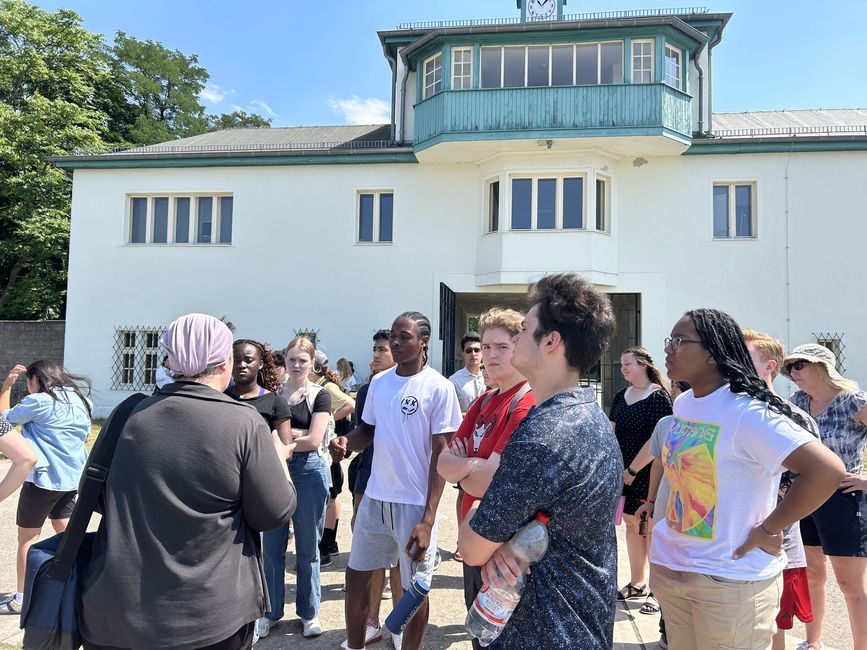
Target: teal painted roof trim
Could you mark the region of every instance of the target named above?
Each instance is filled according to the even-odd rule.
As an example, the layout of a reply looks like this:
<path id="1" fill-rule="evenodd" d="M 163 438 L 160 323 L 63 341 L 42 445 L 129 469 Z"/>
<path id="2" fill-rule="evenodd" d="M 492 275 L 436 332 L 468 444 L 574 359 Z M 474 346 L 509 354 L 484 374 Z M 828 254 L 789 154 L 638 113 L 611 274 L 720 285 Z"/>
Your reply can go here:
<path id="1" fill-rule="evenodd" d="M 373 164 L 415 164 L 419 163 L 412 151 L 398 152 L 353 154 L 298 155 L 290 156 L 283 155 L 246 157 L 238 156 L 213 157 L 137 158 L 121 158 L 91 157 L 52 159 L 53 164 L 62 169 L 109 169 L 226 167 L 317 165 Z"/>
<path id="2" fill-rule="evenodd" d="M 800 139 L 742 141 L 734 142 L 718 141 L 698 142 L 694 140 L 692 144 L 683 155 L 749 154 L 766 153 L 799 153 L 824 152 L 867 151 L 867 138 L 835 139 L 810 140 Z"/>

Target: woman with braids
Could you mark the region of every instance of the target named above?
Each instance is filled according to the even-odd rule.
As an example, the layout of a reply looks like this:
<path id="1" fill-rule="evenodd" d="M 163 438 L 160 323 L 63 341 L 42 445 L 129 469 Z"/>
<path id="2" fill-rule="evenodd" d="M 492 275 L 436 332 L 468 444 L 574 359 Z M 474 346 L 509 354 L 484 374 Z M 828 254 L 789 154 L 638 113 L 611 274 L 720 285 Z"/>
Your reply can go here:
<path id="1" fill-rule="evenodd" d="M 801 521 L 801 531 L 806 554 L 808 579 L 814 614 L 813 622 L 806 624 L 807 640 L 798 648 L 820 650 L 825 608 L 826 556 L 829 557 L 837 581 L 846 601 L 855 650 L 867 650 L 867 478 L 863 474 L 863 461 L 867 444 L 867 392 L 860 390 L 856 383 L 841 376 L 836 368 L 836 357 L 830 350 L 820 344 L 805 344 L 796 347 L 783 361 L 783 373 L 796 383 L 799 389 L 792 397 L 792 402 L 815 418 L 822 442 L 843 461 L 847 472 L 834 493 L 812 514 Z"/>
<path id="2" fill-rule="evenodd" d="M 670 379 L 688 381 L 692 387 L 674 403 L 674 420 L 663 440 L 661 462 L 671 491 L 665 509 L 665 522 L 654 529 L 651 551 L 651 586 L 665 614 L 669 645 L 674 650 L 726 647 L 739 648 L 771 648 L 781 589 L 781 572 L 787 562 L 782 552 L 783 530 L 816 509 L 835 490 L 845 474 L 841 461 L 802 427 L 803 419 L 769 389 L 757 374 L 738 325 L 728 314 L 712 309 L 696 309 L 678 320 L 665 344 L 667 370 Z M 783 468 L 799 474 L 784 499 L 777 503 L 777 493 Z"/>
<path id="3" fill-rule="evenodd" d="M 271 350 L 265 345 L 257 341 L 246 339 L 239 339 L 233 343 L 233 359 L 232 382 L 225 393 L 239 401 L 247 403 L 254 407 L 268 424 L 270 429 L 277 432 L 284 445 L 294 446 L 291 431 L 289 404 L 280 393 L 282 387 Z"/>
<path id="4" fill-rule="evenodd" d="M 634 515 L 647 495 L 650 468 L 635 469 L 631 466 L 638 453 L 649 439 L 658 421 L 672 413 L 671 399 L 661 375 L 647 350 L 641 347 L 630 347 L 621 354 L 621 373 L 630 385 L 616 394 L 613 399 L 609 417 L 619 444 L 624 464 L 624 482 L 623 495 L 625 499 L 623 520 L 626 526 L 625 537 L 630 566 L 631 580 L 618 593 L 618 601 L 652 596 L 648 588 L 649 569 L 648 554 L 648 536 L 639 534 L 639 519 Z M 648 607 L 656 605 L 650 600 Z"/>
<path id="5" fill-rule="evenodd" d="M 286 365 L 289 378 L 283 387 L 283 395 L 289 404 L 295 448 L 290 463 L 291 478 L 297 489 L 297 505 L 292 520 L 294 534 L 297 586 L 295 609 L 302 622 L 302 636 L 314 637 L 323 633 L 318 617 L 321 600 L 320 571 L 318 545 L 322 539 L 326 504 L 328 497 L 327 463 L 330 459 L 323 442 L 330 420 L 331 399 L 328 392 L 311 381 L 309 375 L 313 367 L 315 348 L 308 338 L 300 336 L 291 340 L 284 351 Z M 271 627 L 284 616 L 286 551 L 289 537 L 288 524 L 264 533 L 265 574 L 271 601 L 271 610 L 256 624 L 259 637 L 267 636 Z"/>
<path id="6" fill-rule="evenodd" d="M 78 484 L 87 459 L 85 444 L 91 425 L 91 404 L 86 396 L 90 391 L 90 380 L 71 374 L 53 361 L 39 360 L 27 366 L 17 365 L 9 372 L 0 389 L 0 415 L 13 425 L 22 425 L 23 435 L 36 453 L 38 460 L 23 484 L 19 498 L 16 519 L 18 530 L 17 575 L 17 592 L 0 604 L 0 614 L 20 614 L 24 588 L 27 551 L 38 540 L 44 523 L 47 517 L 56 532 L 64 532 L 75 504 Z M 26 375 L 28 395 L 10 410 L 10 389 L 22 374 Z"/>

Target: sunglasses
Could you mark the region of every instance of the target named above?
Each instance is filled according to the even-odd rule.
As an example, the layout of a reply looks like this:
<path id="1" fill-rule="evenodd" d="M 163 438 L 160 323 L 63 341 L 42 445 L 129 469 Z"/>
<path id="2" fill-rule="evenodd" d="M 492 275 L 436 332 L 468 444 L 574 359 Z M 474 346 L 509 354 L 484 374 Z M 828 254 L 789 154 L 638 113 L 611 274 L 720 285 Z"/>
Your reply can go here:
<path id="1" fill-rule="evenodd" d="M 800 360 L 786 365 L 784 369 L 785 374 L 790 374 L 792 370 L 800 372 L 804 368 L 810 364 L 810 362 L 802 360 Z"/>
<path id="2" fill-rule="evenodd" d="M 481 352 L 481 348 L 467 348 L 462 351 L 466 354 L 475 353 L 479 353 Z"/>

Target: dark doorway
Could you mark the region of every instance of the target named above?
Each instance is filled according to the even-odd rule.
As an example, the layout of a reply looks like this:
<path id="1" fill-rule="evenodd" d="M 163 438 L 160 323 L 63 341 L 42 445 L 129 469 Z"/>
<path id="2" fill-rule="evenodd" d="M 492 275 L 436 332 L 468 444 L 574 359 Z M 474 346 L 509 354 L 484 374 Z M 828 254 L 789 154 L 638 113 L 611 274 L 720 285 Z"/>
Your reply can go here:
<path id="1" fill-rule="evenodd" d="M 592 370 L 586 380 L 586 384 L 594 386 L 603 409 L 607 412 L 616 393 L 628 384 L 621 374 L 620 369 L 620 356 L 623 350 L 629 347 L 640 345 L 640 334 L 641 328 L 640 309 L 641 295 L 636 293 L 608 294 L 614 309 L 617 325 L 617 333 L 609 348 L 603 355 L 597 367 Z"/>
<path id="2" fill-rule="evenodd" d="M 456 294 L 445 283 L 440 283 L 440 303 L 439 336 L 443 343 L 442 360 L 442 372 L 447 378 L 455 372 L 455 338 Z"/>

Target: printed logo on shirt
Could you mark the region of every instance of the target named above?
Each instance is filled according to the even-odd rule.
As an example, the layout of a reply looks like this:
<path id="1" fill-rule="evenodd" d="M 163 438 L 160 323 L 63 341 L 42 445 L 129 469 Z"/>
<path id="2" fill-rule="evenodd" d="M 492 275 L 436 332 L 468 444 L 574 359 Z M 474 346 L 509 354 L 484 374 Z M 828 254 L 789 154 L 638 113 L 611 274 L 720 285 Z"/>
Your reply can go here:
<path id="1" fill-rule="evenodd" d="M 417 412 L 418 408 L 418 400 L 413 396 L 407 396 L 401 399 L 400 406 L 401 411 L 404 416 L 410 416 Z"/>
<path id="2" fill-rule="evenodd" d="M 473 430 L 473 452 L 477 453 L 483 440 L 495 427 L 497 419 L 495 413 L 492 418 L 486 422 L 477 420 L 476 425 Z"/>
<path id="3" fill-rule="evenodd" d="M 675 417 L 664 444 L 662 454 L 665 475 L 672 487 L 666 511 L 666 518 L 669 528 L 680 534 L 698 539 L 711 540 L 715 538 L 715 521 L 718 502 L 718 486 L 716 472 L 716 450 L 721 426 L 717 424 L 685 420 Z"/>

